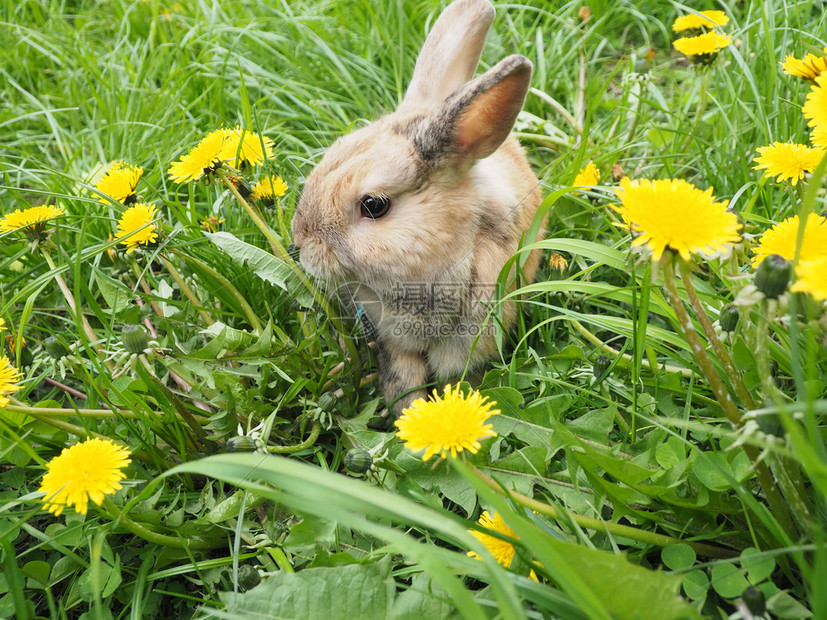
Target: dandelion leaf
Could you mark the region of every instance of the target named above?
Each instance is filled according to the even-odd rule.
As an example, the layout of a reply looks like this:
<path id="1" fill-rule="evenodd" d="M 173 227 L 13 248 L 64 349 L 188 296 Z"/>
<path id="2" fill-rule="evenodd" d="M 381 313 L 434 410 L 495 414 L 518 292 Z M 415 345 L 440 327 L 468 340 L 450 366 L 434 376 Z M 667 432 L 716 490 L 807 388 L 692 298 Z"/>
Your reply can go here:
<path id="1" fill-rule="evenodd" d="M 346 566 L 309 568 L 296 573 L 280 572 L 266 579 L 259 585 L 245 593 L 224 592 L 220 596 L 230 617 L 238 617 L 263 619 L 304 618 L 324 618 L 328 620 L 346 620 L 354 618 L 387 618 L 393 601 L 395 585 L 391 575 L 391 564 L 386 560 L 375 564 L 361 564 Z"/>
<path id="2" fill-rule="evenodd" d="M 299 281 L 288 264 L 266 251 L 242 241 L 230 233 L 223 232 L 204 233 L 215 245 L 225 252 L 237 263 L 242 266 L 246 264 L 259 278 L 280 288 L 286 292 L 302 306 L 309 308 L 313 306 L 313 296 Z"/>

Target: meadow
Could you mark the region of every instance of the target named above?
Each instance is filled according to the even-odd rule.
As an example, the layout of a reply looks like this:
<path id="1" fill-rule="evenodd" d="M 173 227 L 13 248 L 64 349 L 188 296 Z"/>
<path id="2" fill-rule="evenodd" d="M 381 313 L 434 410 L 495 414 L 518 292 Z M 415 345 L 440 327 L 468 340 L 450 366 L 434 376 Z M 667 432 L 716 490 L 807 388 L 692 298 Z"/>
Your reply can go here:
<path id="1" fill-rule="evenodd" d="M 523 54 L 535 64 L 531 90 L 514 129 L 542 183 L 544 201 L 531 231 L 547 220 L 545 238 L 518 251 L 503 274 L 537 248 L 544 254 L 536 281 L 499 297 L 519 300 L 517 329 L 500 330 L 496 303 L 489 324 L 498 331 L 499 354 L 478 381 L 458 383 L 461 407 L 490 406 L 475 449 L 422 451 L 393 424 L 376 381 L 377 361 L 365 329 L 300 268 L 289 226 L 304 180 L 332 141 L 394 109 L 403 96 L 424 36 L 447 2 L 428 0 L 135 1 L 0 0 L 0 618 L 652 618 L 827 618 L 827 312 L 827 227 L 823 181 L 827 167 L 827 21 L 820 2 L 525 1 L 500 4 L 482 56 L 481 71 L 510 54 Z M 438 409 L 445 385 L 431 383 Z"/>

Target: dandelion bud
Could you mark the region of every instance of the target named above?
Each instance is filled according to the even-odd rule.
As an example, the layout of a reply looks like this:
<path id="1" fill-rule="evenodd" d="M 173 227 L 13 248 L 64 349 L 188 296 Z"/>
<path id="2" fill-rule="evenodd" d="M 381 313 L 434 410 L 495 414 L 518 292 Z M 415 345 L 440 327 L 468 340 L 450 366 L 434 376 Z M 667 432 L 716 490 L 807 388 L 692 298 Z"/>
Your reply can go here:
<path id="1" fill-rule="evenodd" d="M 318 399 L 317 404 L 321 410 L 327 413 L 331 412 L 334 408 L 338 400 L 336 396 L 330 392 L 326 392 Z"/>
<path id="2" fill-rule="evenodd" d="M 620 163 L 617 162 L 612 165 L 611 172 L 612 176 L 615 181 L 619 181 L 625 174 L 624 170 Z"/>
<path id="3" fill-rule="evenodd" d="M 578 19 L 584 21 L 588 20 L 591 16 L 591 12 L 589 6 L 584 5 L 579 8 L 577 15 Z"/>
<path id="4" fill-rule="evenodd" d="M 142 353 L 148 347 L 148 337 L 144 328 L 138 325 L 127 325 L 123 327 L 121 334 L 122 338 L 122 343 L 129 353 L 138 354 Z"/>
<path id="5" fill-rule="evenodd" d="M 238 585 L 245 591 L 249 590 L 257 586 L 261 581 L 261 577 L 257 569 L 247 563 L 238 567 Z"/>
<path id="6" fill-rule="evenodd" d="M 47 353 L 54 359 L 59 359 L 66 356 L 69 352 L 68 348 L 63 341 L 53 335 L 47 338 L 44 342 L 44 347 Z"/>
<path id="7" fill-rule="evenodd" d="M 356 448 L 348 451 L 345 456 L 344 461 L 345 468 L 352 473 L 364 473 L 368 471 L 372 465 L 373 462 L 370 453 L 366 450 L 362 448 Z"/>
<path id="8" fill-rule="evenodd" d="M 776 299 L 786 291 L 792 272 L 792 267 L 791 263 L 778 254 L 772 254 L 762 261 L 757 270 L 755 277 L 754 283 L 757 289 L 769 299 Z"/>
<path id="9" fill-rule="evenodd" d="M 766 599 L 764 593 L 751 585 L 744 590 L 741 596 L 742 600 L 749 610 L 754 616 L 763 616 L 766 610 Z"/>
<path id="10" fill-rule="evenodd" d="M 256 449 L 256 444 L 254 440 L 247 436 L 235 436 L 227 439 L 226 446 L 227 452 L 254 452 Z"/>
<path id="11" fill-rule="evenodd" d="M 600 380 L 604 378 L 609 371 L 611 365 L 611 361 L 606 355 L 601 355 L 597 358 L 596 358 L 593 364 L 593 373 L 596 379 Z"/>
<path id="12" fill-rule="evenodd" d="M 719 321 L 721 328 L 724 332 L 733 332 L 738 324 L 740 313 L 737 307 L 731 304 L 727 304 L 722 310 L 720 314 Z"/>

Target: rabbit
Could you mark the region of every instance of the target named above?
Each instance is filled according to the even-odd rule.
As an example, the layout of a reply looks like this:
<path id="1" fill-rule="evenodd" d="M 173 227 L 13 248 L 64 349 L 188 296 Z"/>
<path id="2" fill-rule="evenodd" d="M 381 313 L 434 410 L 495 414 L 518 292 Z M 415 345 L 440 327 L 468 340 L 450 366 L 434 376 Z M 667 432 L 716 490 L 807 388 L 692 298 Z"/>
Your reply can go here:
<path id="1" fill-rule="evenodd" d="M 488 0 L 455 0 L 439 16 L 418 55 L 410 85 L 396 111 L 335 141 L 308 176 L 292 218 L 292 231 L 302 266 L 313 276 L 337 283 L 351 296 L 360 315 L 372 326 L 379 366 L 379 384 L 390 410 L 397 416 L 425 393 L 428 378 L 455 378 L 491 359 L 498 352 L 490 309 L 497 279 L 506 261 L 514 255 L 541 202 L 540 184 L 517 140 L 510 134 L 529 89 L 533 66 L 526 57 L 512 54 L 473 80 L 495 9 Z M 539 250 L 532 251 L 519 272 L 522 283 L 532 282 L 539 262 Z M 517 306 L 510 300 L 502 308 L 502 328 L 508 330 L 516 322 Z"/>

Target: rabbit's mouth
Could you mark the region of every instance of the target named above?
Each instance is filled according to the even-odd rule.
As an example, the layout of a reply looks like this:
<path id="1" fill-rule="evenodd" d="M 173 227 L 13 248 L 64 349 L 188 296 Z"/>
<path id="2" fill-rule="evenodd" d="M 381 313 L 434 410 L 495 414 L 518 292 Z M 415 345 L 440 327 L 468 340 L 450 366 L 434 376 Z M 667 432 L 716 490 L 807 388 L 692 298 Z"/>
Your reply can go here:
<path id="1" fill-rule="evenodd" d="M 329 280 L 337 280 L 349 277 L 349 271 L 346 267 L 348 260 L 348 250 L 341 244 L 333 244 L 317 238 L 309 238 L 304 240 L 300 247 L 300 261 L 305 270 L 314 277 Z"/>

